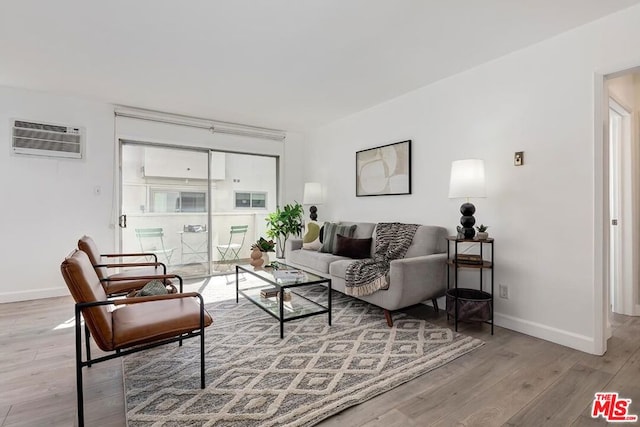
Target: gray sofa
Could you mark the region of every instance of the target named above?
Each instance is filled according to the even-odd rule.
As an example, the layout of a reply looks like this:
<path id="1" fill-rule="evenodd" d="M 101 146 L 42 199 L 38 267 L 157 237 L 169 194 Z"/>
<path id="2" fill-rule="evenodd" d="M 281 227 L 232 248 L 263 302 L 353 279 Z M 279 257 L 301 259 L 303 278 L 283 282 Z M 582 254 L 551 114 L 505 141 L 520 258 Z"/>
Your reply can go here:
<path id="1" fill-rule="evenodd" d="M 389 287 L 385 290 L 380 290 L 372 294 L 357 298 L 383 308 L 388 325 L 392 327 L 391 311 L 407 307 L 431 299 L 435 310 L 438 311 L 437 298 L 443 296 L 446 290 L 446 244 L 447 231 L 443 227 L 422 225 L 417 230 L 404 258 L 392 261 L 389 274 Z M 302 248 L 302 240 L 289 238 L 285 251 L 285 263 L 331 279 L 332 289 L 345 293 L 345 273 L 348 265 L 355 260 L 341 256 Z M 357 226 L 352 238 L 373 238 L 371 252 L 375 247 L 375 223 L 355 222 L 340 222 L 340 224 Z"/>

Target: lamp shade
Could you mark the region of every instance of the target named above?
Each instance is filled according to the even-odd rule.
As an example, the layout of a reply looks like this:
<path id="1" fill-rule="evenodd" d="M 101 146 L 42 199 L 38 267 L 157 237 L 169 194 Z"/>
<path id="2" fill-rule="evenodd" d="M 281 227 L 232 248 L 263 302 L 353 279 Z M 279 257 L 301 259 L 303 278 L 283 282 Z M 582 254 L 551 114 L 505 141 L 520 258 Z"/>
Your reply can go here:
<path id="1" fill-rule="evenodd" d="M 310 182 L 305 184 L 304 189 L 303 200 L 303 204 L 312 205 L 318 204 L 322 204 L 323 202 L 322 187 L 320 183 Z"/>
<path id="2" fill-rule="evenodd" d="M 464 160 L 457 160 L 452 162 L 451 169 L 449 191 L 449 198 L 481 198 L 486 197 L 485 186 L 485 179 L 484 160 L 478 159 L 468 159 Z"/>

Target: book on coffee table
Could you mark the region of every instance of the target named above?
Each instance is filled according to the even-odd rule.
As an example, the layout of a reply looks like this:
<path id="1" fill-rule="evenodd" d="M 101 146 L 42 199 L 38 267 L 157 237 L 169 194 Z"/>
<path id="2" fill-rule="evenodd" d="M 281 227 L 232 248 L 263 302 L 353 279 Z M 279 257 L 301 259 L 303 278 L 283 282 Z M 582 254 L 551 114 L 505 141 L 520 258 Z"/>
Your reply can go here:
<path id="1" fill-rule="evenodd" d="M 278 289 L 274 287 L 270 288 L 266 288 L 261 290 L 260 292 L 260 296 L 263 298 L 269 298 L 276 297 L 278 294 Z"/>

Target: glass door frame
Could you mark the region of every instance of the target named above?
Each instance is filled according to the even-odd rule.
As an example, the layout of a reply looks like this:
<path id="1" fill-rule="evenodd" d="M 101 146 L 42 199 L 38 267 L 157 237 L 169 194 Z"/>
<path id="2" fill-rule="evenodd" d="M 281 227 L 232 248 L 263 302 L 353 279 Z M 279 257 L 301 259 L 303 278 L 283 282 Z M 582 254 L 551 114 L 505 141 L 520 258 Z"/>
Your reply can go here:
<path id="1" fill-rule="evenodd" d="M 227 150 L 220 148 L 211 148 L 199 146 L 181 145 L 165 143 L 158 143 L 150 142 L 138 139 L 126 138 L 118 138 L 118 142 L 117 146 L 118 152 L 117 156 L 118 160 L 117 168 L 118 182 L 118 206 L 114 208 L 118 213 L 118 218 L 126 214 L 123 210 L 124 206 L 123 193 L 123 147 L 127 145 L 143 147 L 148 147 L 172 149 L 195 152 L 199 152 L 207 155 L 207 207 L 205 213 L 207 217 L 206 223 L 208 232 L 207 237 L 207 252 L 208 264 L 205 275 L 199 275 L 189 276 L 189 278 L 196 278 L 209 277 L 218 274 L 227 274 L 218 272 L 214 270 L 214 255 L 213 222 L 214 212 L 211 211 L 213 196 L 212 183 L 212 153 L 220 153 L 262 157 L 274 159 L 275 163 L 275 189 L 274 199 L 276 207 L 281 204 L 281 175 L 282 159 L 280 154 L 271 153 L 250 152 Z M 124 243 L 123 228 L 117 225 L 121 221 L 116 221 L 116 240 L 122 253 Z"/>

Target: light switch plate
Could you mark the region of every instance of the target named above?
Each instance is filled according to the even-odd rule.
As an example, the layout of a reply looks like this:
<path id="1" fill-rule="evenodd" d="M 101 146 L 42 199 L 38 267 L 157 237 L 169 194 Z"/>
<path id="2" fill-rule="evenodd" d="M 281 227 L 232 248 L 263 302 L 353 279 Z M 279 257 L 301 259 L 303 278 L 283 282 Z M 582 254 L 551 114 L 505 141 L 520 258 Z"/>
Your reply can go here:
<path id="1" fill-rule="evenodd" d="M 522 151 L 518 152 L 515 152 L 514 159 L 514 165 L 517 166 L 522 166 L 524 163 L 524 152 Z"/>

